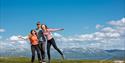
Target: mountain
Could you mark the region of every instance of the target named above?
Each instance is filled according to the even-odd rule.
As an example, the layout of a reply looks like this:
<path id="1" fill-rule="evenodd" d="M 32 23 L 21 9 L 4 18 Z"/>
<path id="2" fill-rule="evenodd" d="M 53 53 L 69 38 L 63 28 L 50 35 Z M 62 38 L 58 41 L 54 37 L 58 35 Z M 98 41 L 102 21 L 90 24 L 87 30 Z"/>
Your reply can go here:
<path id="1" fill-rule="evenodd" d="M 63 52 L 66 59 L 86 59 L 89 60 L 87 59 L 92 60 L 102 60 L 117 59 L 125 59 L 125 50 L 105 50 L 97 48 L 65 48 L 60 50 Z M 0 52 L 0 56 L 11 56 L 26 57 L 31 57 L 31 51 L 26 49 L 26 50 L 21 51 L 19 50 L 20 51 L 13 50 L 3 51 L 5 50 L 1 51 Z M 51 49 L 51 54 L 52 58 L 60 58 L 60 55 L 55 49 Z"/>
<path id="2" fill-rule="evenodd" d="M 125 59 L 125 50 L 119 50 L 116 49 L 112 50 L 106 50 L 107 52 L 113 55 L 112 59 Z"/>
<path id="3" fill-rule="evenodd" d="M 125 56 L 125 50 L 106 50 L 95 48 L 72 48 L 66 49 L 66 48 L 62 50 L 64 54 L 66 59 L 89 59 L 94 60 L 92 59 L 97 60 L 103 60 L 116 59 L 124 59 L 125 58 L 124 54 Z M 55 58 L 59 58 L 60 55 L 59 54 L 56 50 L 52 49 L 52 53 L 51 51 L 53 57 Z"/>

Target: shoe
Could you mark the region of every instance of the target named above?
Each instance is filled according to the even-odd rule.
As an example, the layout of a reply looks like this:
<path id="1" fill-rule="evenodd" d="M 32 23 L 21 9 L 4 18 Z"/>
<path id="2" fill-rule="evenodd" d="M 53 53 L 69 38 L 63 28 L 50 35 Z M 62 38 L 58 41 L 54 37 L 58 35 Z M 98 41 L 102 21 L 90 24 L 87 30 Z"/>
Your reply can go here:
<path id="1" fill-rule="evenodd" d="M 42 61 L 39 61 L 39 63 L 42 63 Z"/>
<path id="2" fill-rule="evenodd" d="M 46 60 L 44 59 L 42 59 L 42 62 L 46 62 Z"/>

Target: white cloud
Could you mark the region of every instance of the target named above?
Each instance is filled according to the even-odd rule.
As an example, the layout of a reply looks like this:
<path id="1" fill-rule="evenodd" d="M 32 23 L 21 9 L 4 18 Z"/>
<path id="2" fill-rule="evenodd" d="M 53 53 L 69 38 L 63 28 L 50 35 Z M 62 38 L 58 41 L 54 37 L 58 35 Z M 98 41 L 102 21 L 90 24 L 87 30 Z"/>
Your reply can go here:
<path id="1" fill-rule="evenodd" d="M 7 40 L 14 41 L 26 41 L 24 40 L 25 39 L 27 39 L 28 36 L 25 36 L 18 35 L 14 35 L 8 38 L 10 39 Z M 24 39 L 19 39 L 21 38 L 18 37 L 21 36 L 23 38 L 24 38 Z"/>
<path id="2" fill-rule="evenodd" d="M 1 29 L 0 27 L 0 32 L 5 32 L 5 29 Z"/>
<path id="3" fill-rule="evenodd" d="M 120 19 L 122 20 L 114 21 L 110 21 L 109 24 L 116 26 L 125 26 L 125 18 Z"/>
<path id="4" fill-rule="evenodd" d="M 2 36 L 0 36 L 0 39 L 2 39 Z"/>
<path id="5" fill-rule="evenodd" d="M 30 43 L 24 40 L 22 40 L 18 39 L 18 36 L 14 35 L 5 40 L 0 40 L 0 50 L 2 50 L 2 52 L 10 51 L 13 52 L 21 52 L 30 51 Z"/>
<path id="6" fill-rule="evenodd" d="M 116 30 L 110 27 L 106 27 L 101 30 L 103 32 L 116 32 Z"/>
<path id="7" fill-rule="evenodd" d="M 56 37 L 62 37 L 62 35 L 57 33 L 54 33 L 52 34 Z"/>
<path id="8" fill-rule="evenodd" d="M 117 25 L 113 23 L 111 25 L 111 21 L 110 23 L 111 27 L 104 27 L 98 31 L 93 33 L 88 34 L 84 34 L 72 36 L 65 37 L 59 34 L 57 34 L 59 37 L 60 38 L 56 37 L 56 40 L 69 43 L 71 42 L 72 43 L 81 42 L 81 43 L 81 44 L 79 44 L 80 46 L 82 43 L 83 46 L 82 42 L 83 43 L 87 43 L 91 45 L 88 46 L 92 46 L 99 45 L 95 47 L 106 49 L 114 49 L 112 48 L 117 49 L 124 49 L 123 43 L 124 45 L 125 41 L 123 38 L 125 38 L 125 25 L 124 27 L 125 23 L 124 21 L 125 19 L 124 17 L 123 19 L 116 21 L 112 21 L 118 24 Z M 97 28 L 100 28 L 101 25 L 96 25 Z M 84 46 L 84 48 L 85 47 L 87 46 Z M 76 47 L 78 47 L 77 45 Z"/>
<path id="9" fill-rule="evenodd" d="M 103 27 L 103 25 L 97 24 L 96 27 L 96 29 L 99 29 Z"/>
<path id="10" fill-rule="evenodd" d="M 93 34 L 86 34 L 78 36 L 80 39 L 84 41 L 85 40 L 90 40 L 94 38 Z"/>
<path id="11" fill-rule="evenodd" d="M 21 35 L 14 35 L 12 36 L 7 40 L 10 42 L 10 43 L 14 45 L 14 44 L 18 44 L 19 47 L 24 48 L 28 46 L 26 45 L 30 45 L 30 41 L 26 40 L 23 40 L 27 38 L 27 36 L 22 36 L 24 39 L 17 38 Z"/>
<path id="12" fill-rule="evenodd" d="M 9 38 L 11 40 L 21 40 L 18 38 L 19 37 L 14 35 Z"/>

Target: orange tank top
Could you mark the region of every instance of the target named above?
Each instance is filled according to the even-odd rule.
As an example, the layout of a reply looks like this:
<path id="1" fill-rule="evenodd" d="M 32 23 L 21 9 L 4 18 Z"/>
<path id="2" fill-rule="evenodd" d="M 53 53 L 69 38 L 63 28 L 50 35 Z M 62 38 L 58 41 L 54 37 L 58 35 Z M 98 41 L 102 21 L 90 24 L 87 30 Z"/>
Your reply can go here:
<path id="1" fill-rule="evenodd" d="M 34 45 L 38 45 L 38 40 L 37 36 L 31 36 L 30 39 L 31 44 Z"/>

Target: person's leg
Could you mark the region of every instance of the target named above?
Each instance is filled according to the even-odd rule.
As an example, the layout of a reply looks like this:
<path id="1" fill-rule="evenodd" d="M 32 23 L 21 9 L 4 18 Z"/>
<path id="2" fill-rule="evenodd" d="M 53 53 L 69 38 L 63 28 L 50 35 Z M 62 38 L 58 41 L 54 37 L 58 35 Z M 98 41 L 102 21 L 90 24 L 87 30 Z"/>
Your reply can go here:
<path id="1" fill-rule="evenodd" d="M 39 46 L 41 57 L 42 55 L 42 43 L 43 42 L 39 41 Z"/>
<path id="2" fill-rule="evenodd" d="M 51 40 L 51 41 L 54 48 L 62 55 L 63 55 L 63 54 L 59 49 L 56 44 L 54 39 Z"/>
<path id="3" fill-rule="evenodd" d="M 42 42 L 41 45 L 41 51 L 43 62 L 45 59 L 45 42 Z"/>
<path id="4" fill-rule="evenodd" d="M 36 44 L 35 48 L 37 52 L 38 60 L 40 62 L 41 62 L 41 58 L 39 46 L 37 45 Z"/>
<path id="5" fill-rule="evenodd" d="M 39 41 L 39 46 L 42 58 L 43 59 L 45 59 L 45 42 Z"/>
<path id="6" fill-rule="evenodd" d="M 49 41 L 47 41 L 47 52 L 49 63 L 51 59 L 50 55 L 50 52 L 51 42 Z"/>
<path id="7" fill-rule="evenodd" d="M 32 44 L 31 47 L 32 57 L 31 62 L 33 63 L 35 58 L 35 48 Z"/>
<path id="8" fill-rule="evenodd" d="M 51 42 L 54 48 L 61 54 L 62 58 L 63 60 L 64 58 L 63 54 L 57 46 L 54 39 L 52 39 Z"/>

